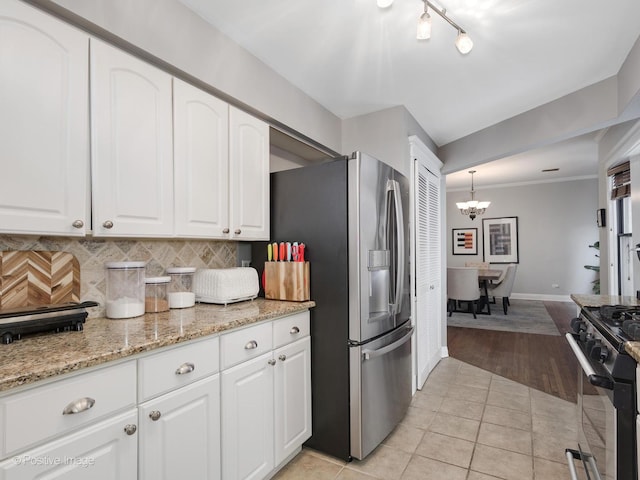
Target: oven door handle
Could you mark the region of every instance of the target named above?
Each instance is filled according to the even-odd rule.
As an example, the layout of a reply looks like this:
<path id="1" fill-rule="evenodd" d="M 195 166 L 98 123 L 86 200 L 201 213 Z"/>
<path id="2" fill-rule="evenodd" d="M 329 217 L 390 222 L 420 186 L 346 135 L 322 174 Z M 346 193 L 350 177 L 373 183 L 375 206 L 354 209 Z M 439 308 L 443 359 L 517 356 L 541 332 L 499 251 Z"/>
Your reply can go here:
<path id="1" fill-rule="evenodd" d="M 614 385 L 612 379 L 603 375 L 596 374 L 589 361 L 582 351 L 579 345 L 571 333 L 566 333 L 565 336 L 577 360 L 588 379 L 590 384 L 610 390 L 613 390 Z"/>

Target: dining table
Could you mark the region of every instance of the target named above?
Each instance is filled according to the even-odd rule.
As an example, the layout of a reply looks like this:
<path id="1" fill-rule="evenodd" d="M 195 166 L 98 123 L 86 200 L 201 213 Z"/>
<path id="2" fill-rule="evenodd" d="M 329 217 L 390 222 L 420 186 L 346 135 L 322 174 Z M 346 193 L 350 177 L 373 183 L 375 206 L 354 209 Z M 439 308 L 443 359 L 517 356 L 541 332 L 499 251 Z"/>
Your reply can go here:
<path id="1" fill-rule="evenodd" d="M 491 315 L 489 296 L 488 293 L 488 286 L 491 282 L 499 279 L 503 273 L 503 270 L 497 269 L 478 269 L 478 278 L 480 287 L 483 292 L 478 302 L 477 310 L 476 314 L 484 314 Z"/>

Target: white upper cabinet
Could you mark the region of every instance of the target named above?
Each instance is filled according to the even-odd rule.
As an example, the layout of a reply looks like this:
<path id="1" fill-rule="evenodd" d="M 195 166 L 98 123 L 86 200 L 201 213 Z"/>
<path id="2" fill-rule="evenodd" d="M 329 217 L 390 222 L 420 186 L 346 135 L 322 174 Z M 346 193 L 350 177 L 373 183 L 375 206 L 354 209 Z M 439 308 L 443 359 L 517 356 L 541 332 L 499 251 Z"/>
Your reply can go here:
<path id="1" fill-rule="evenodd" d="M 227 103 L 174 77 L 174 153 L 175 221 L 176 237 L 228 238 L 229 234 L 228 141 L 229 130 L 228 125 L 229 107 Z"/>
<path id="2" fill-rule="evenodd" d="M 0 8 L 0 163 L 2 170 L 0 177 L 0 232 L 74 236 L 85 235 L 88 216 L 88 175 L 89 159 L 88 102 L 88 36 L 20 1 L 14 0 L 1 0 Z"/>
<path id="3" fill-rule="evenodd" d="M 230 108 L 229 122 L 230 126 L 230 150 L 229 154 L 230 170 L 230 220 L 231 238 L 242 240 L 269 240 L 269 200 L 269 126 L 264 122 L 231 106 Z"/>
<path id="4" fill-rule="evenodd" d="M 161 237 L 173 235 L 173 163 L 172 140 L 172 84 L 170 75 L 130 55 L 97 40 L 91 39 L 91 106 L 93 229 L 95 236 L 124 236 Z"/>

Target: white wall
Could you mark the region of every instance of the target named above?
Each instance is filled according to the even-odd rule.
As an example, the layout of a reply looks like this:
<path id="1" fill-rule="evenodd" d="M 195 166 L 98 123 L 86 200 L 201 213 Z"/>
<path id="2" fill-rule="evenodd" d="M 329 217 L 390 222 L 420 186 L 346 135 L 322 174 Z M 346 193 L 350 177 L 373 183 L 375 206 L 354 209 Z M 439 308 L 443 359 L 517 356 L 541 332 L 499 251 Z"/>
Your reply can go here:
<path id="1" fill-rule="evenodd" d="M 596 211 L 598 207 L 598 182 L 596 178 L 566 182 L 549 183 L 496 188 L 484 188 L 476 192 L 476 199 L 492 201 L 485 214 L 472 221 L 457 210 L 454 202 L 467 200 L 471 197 L 468 191 L 447 192 L 447 261 L 449 266 L 463 266 L 466 261 L 483 259 L 482 218 L 518 217 L 519 251 L 519 264 L 513 292 L 533 298 L 551 298 L 555 296 L 566 297 L 572 293 L 591 294 L 591 282 L 595 277 L 595 273 L 584 268 L 585 264 L 596 265 L 600 262 L 595 256 L 598 252 L 588 246 L 599 240 L 599 230 L 596 224 Z M 452 255 L 452 228 L 478 228 L 478 256 Z M 558 284 L 560 288 L 553 288 L 551 284 Z"/>

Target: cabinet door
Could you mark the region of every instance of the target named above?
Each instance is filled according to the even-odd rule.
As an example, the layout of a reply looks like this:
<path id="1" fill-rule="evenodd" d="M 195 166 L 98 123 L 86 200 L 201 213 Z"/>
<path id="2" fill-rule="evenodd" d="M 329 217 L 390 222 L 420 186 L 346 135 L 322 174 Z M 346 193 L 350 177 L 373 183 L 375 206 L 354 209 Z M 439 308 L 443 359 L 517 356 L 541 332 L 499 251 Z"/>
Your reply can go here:
<path id="1" fill-rule="evenodd" d="M 230 133 L 230 153 L 229 157 L 230 165 L 230 225 L 232 238 L 240 240 L 269 240 L 269 128 L 267 124 L 233 107 L 230 107 L 229 123 Z"/>
<path id="2" fill-rule="evenodd" d="M 140 479 L 159 480 L 189 479 L 216 480 L 220 479 L 220 377 L 216 375 L 179 389 L 143 404 L 139 406 L 140 452 L 139 462 Z"/>
<path id="3" fill-rule="evenodd" d="M 166 73 L 119 50 L 97 40 L 91 39 L 91 118 L 92 152 L 93 224 L 94 236 L 143 236 L 152 237 L 171 236 L 173 229 L 173 183 L 171 77 Z"/>
<path id="4" fill-rule="evenodd" d="M 273 384 L 274 372 L 272 351 L 222 372 L 222 479 L 231 480 L 262 479 L 274 469 L 274 439 Z"/>
<path id="5" fill-rule="evenodd" d="M 88 214 L 89 131 L 88 114 L 88 36 L 20 1 L 4 0 L 0 4 L 0 113 L 0 145 L 2 172 L 0 176 L 0 232 L 61 235 L 70 236 L 84 235 Z"/>
<path id="6" fill-rule="evenodd" d="M 55 480 L 84 480 L 88 478 L 95 480 L 137 480 L 137 433 L 135 429 L 137 418 L 136 410 L 130 410 L 111 419 L 91 426 L 44 445 L 42 447 L 19 454 L 0 463 L 0 480 L 57 479 Z M 124 429 L 128 426 L 128 433 Z"/>
<path id="7" fill-rule="evenodd" d="M 175 217 L 176 235 L 183 237 L 218 238 L 229 238 L 228 157 L 228 104 L 191 85 L 174 78 L 174 139 Z"/>
<path id="8" fill-rule="evenodd" d="M 312 434 L 311 403 L 311 346 L 310 337 L 306 337 L 291 344 L 280 348 L 274 352 L 274 357 L 277 361 L 275 373 L 275 462 L 277 466 L 303 444 Z"/>

